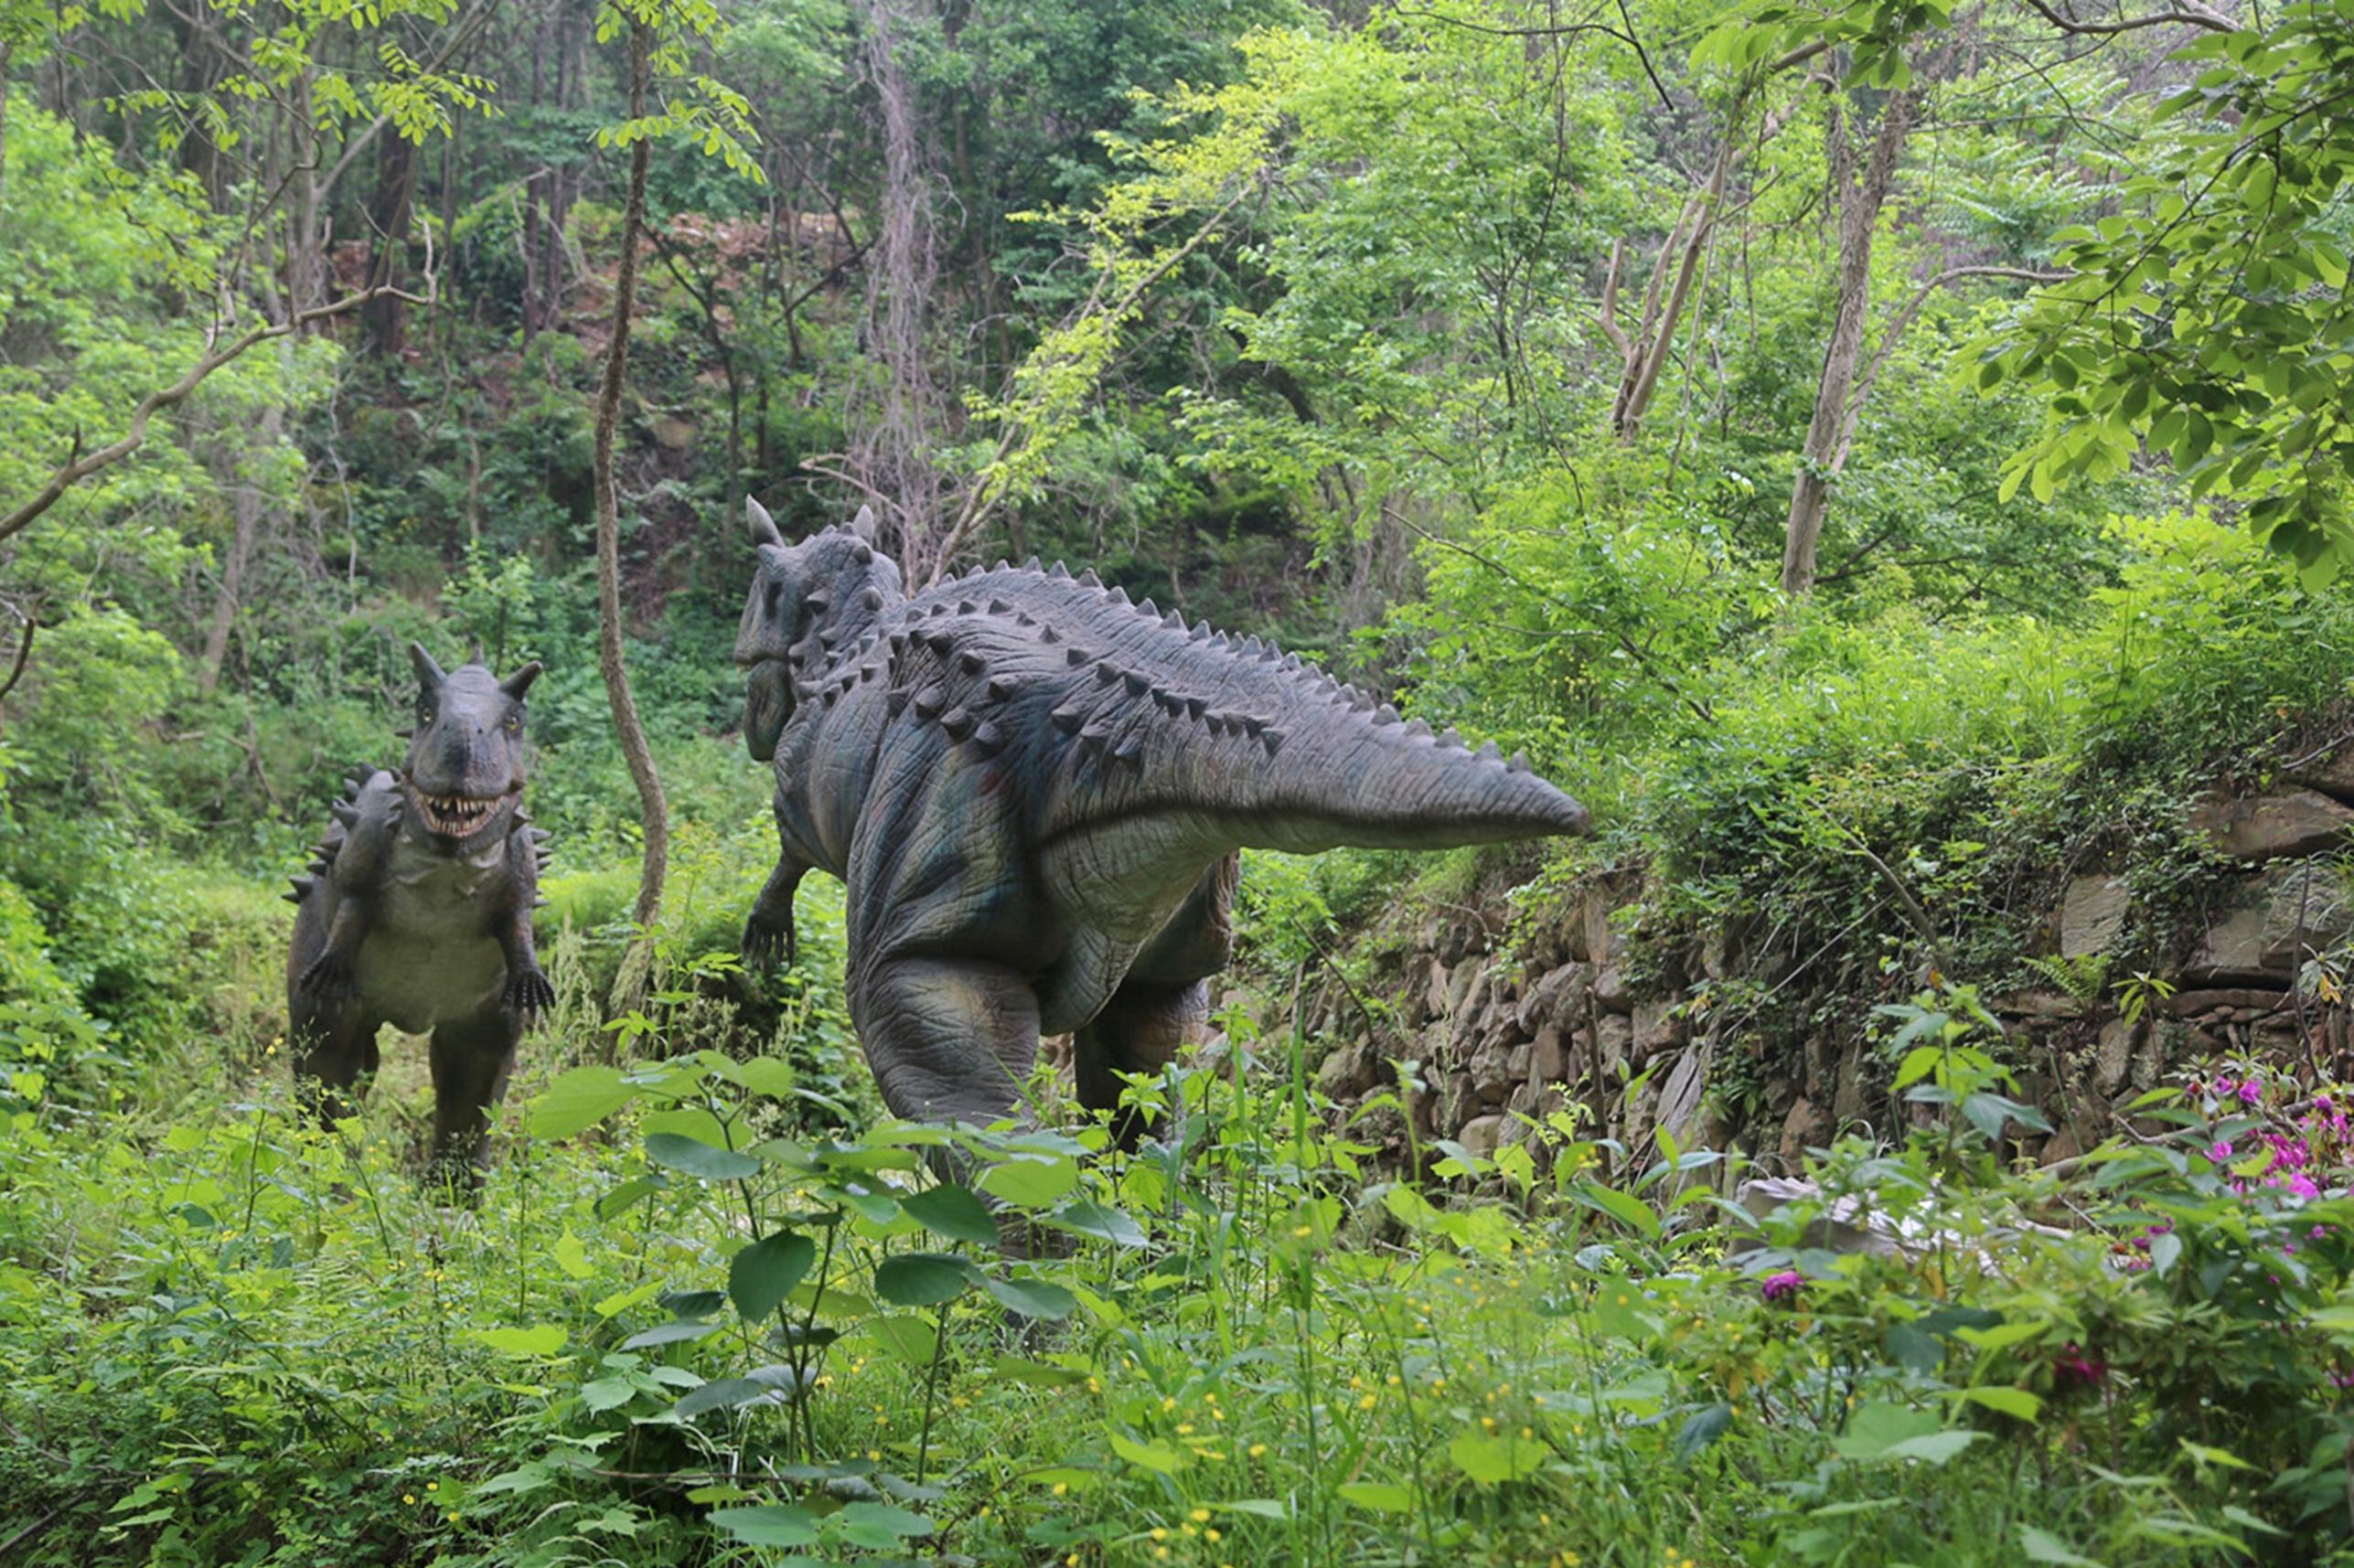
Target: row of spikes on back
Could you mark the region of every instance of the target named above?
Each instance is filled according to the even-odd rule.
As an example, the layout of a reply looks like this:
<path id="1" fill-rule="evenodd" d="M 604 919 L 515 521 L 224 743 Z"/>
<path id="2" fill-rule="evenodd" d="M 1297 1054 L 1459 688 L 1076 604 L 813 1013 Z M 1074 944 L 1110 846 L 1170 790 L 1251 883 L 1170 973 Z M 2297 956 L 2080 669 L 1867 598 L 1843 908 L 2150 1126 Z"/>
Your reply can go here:
<path id="1" fill-rule="evenodd" d="M 942 584 L 974 589 L 974 597 L 934 603 L 926 620 L 940 622 L 980 616 L 1011 617 L 1017 627 L 1035 630 L 1043 645 L 1065 644 L 1055 626 L 1000 598 L 982 595 L 990 576 L 1018 571 L 1097 591 L 1107 603 L 1124 606 L 1198 645 L 1276 667 L 1367 718 L 1376 729 L 1404 722 L 1406 735 L 1430 737 L 1442 748 L 1469 749 L 1453 729 L 1434 736 L 1427 722 L 1403 720 L 1394 707 L 1254 635 L 1236 638 L 1171 611 L 1163 614 L 1150 597 L 1132 605 L 1124 589 L 1104 586 L 1092 569 L 1074 577 L 1061 561 L 1043 569 L 1035 556 L 1018 569 L 1002 560 Z M 887 675 L 898 681 L 900 656 L 912 643 L 954 663 L 968 689 L 961 701 L 940 684 L 912 693 L 894 686 L 889 708 L 894 715 L 912 703 L 920 719 L 938 721 L 956 741 L 968 742 L 981 755 L 993 754 L 1005 741 L 997 726 L 974 709 L 1000 701 L 1011 692 L 1010 681 L 990 673 L 986 658 L 970 649 L 957 653 L 958 638 L 947 625 L 870 632 L 843 653 L 840 665 L 824 680 L 797 681 L 796 697 L 830 708 L 856 686 Z M 1122 684 L 1132 698 L 1151 700 L 1163 713 L 1202 723 L 1213 736 L 1246 736 L 1276 755 L 1287 733 L 1266 716 L 1211 706 L 1212 699 L 1160 684 L 1150 672 L 1120 667 L 1107 657 L 1067 645 L 1063 657 L 1073 670 L 1091 667 L 1098 685 Z M 1141 766 L 1141 741 L 1133 735 L 1123 740 L 1075 699 L 1057 707 L 1049 717 L 1057 729 L 1075 736 L 1089 753 L 1108 751 L 1115 760 Z M 1532 771 L 1525 752 L 1515 752 L 1505 764 L 1514 773 Z M 813 634 L 826 653 L 834 647 L 833 627 Z M 864 609 L 881 610 L 881 594 L 862 590 Z M 1491 741 L 1475 753 L 1482 760 L 1504 761 Z M 812 595 L 820 613 L 830 601 Z"/>
<path id="2" fill-rule="evenodd" d="M 329 807 L 333 823 L 319 843 L 314 847 L 306 875 L 289 878 L 291 891 L 280 896 L 287 902 L 299 904 L 315 885 L 316 878 L 326 873 L 332 866 L 351 828 L 357 823 L 358 796 L 377 769 L 359 763 L 346 771 L 343 797 Z M 528 834 L 534 848 L 537 869 L 544 873 L 552 859 L 546 841 L 551 837 L 548 830 L 530 825 L 527 810 L 519 805 L 514 818 L 516 826 Z M 391 805 L 391 826 L 397 827 L 403 802 L 396 794 Z M 546 907 L 547 900 L 535 898 L 534 908 Z"/>

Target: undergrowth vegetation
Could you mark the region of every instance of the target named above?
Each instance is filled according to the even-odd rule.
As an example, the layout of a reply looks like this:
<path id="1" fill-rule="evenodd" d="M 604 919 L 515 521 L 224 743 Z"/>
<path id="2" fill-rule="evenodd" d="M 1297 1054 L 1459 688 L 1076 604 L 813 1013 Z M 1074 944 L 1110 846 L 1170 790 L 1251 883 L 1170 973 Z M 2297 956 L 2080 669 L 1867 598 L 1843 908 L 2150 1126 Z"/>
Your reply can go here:
<path id="1" fill-rule="evenodd" d="M 1926 995 L 1888 1019 L 1921 1124 L 1899 1147 L 1841 1144 L 1813 1166 L 1820 1192 L 1755 1224 L 1717 1196 L 1715 1154 L 1592 1141 L 1567 1112 L 1493 1160 L 1439 1147 L 1442 1191 L 1389 1181 L 1308 1088 L 1303 1042 L 1229 1017 L 1225 1051 L 1132 1087 L 1161 1132 L 1133 1157 L 1107 1152 L 1104 1130 L 991 1133 L 878 1121 L 822 987 L 782 998 L 773 1052 L 731 1055 L 743 991 L 729 961 L 676 951 L 645 1012 L 600 1037 L 576 1015 L 582 944 L 568 939 L 555 967 L 568 1009 L 506 1119 L 505 1157 L 471 1206 L 412 1176 L 423 1092 L 413 1061 L 393 1058 L 368 1115 L 322 1132 L 293 1115 L 266 1038 L 222 1093 L 94 1130 L 22 1067 L 8 1082 L 0 1215 L 0 1476 L 9 1561 L 32 1563 L 2314 1563 L 2341 1550 L 2347 1423 L 2338 1392 L 2354 1374 L 2354 1203 L 2340 1197 L 2350 1152 L 2339 1093 L 2245 1069 L 2154 1093 L 2137 1108 L 2171 1132 L 2033 1177 L 2005 1173 L 1977 1126 L 2016 1112 L 1969 994 Z M 1875 1248 L 1825 1250 L 1839 1229 L 1876 1232 Z M 817 909 L 812 937 L 838 939 L 839 909 Z"/>

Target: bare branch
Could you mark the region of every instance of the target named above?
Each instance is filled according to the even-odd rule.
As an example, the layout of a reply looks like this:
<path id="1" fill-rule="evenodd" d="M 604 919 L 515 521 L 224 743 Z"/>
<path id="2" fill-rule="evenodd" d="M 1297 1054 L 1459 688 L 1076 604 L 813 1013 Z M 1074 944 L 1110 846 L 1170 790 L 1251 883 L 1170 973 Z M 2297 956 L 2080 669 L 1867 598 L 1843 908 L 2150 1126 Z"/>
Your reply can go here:
<path id="1" fill-rule="evenodd" d="M 2079 36 L 2113 36 L 2156 27 L 2183 25 L 2218 32 L 2235 32 L 2240 25 L 2232 19 L 2205 6 L 2192 3 L 2183 7 L 2103 22 L 2080 21 L 2063 15 L 2045 0 L 2027 0 L 2029 7 L 2065 33 Z"/>

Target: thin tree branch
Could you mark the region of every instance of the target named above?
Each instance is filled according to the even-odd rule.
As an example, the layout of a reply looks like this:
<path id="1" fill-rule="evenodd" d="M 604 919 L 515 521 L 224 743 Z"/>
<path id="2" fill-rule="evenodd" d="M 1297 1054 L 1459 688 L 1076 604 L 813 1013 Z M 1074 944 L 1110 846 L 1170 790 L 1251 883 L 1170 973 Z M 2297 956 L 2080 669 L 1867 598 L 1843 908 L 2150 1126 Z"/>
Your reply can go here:
<path id="1" fill-rule="evenodd" d="M 2069 35 L 2113 36 L 2154 27 L 2185 25 L 2218 32 L 2238 31 L 2239 23 L 2205 6 L 2193 4 L 2186 8 L 2168 10 L 2134 17 L 2122 17 L 2113 22 L 2083 22 L 2064 16 L 2044 0 L 2028 0 L 2030 8 Z"/>

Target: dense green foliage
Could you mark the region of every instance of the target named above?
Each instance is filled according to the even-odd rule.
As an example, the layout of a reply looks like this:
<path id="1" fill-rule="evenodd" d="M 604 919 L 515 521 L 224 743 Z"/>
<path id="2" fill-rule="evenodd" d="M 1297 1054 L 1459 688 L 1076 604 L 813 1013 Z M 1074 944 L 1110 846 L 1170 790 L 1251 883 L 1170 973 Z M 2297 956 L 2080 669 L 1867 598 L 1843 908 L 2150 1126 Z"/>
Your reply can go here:
<path id="1" fill-rule="evenodd" d="M 2354 610 L 2329 584 L 2349 545 L 2347 0 L 2244 12 L 1695 0 L 1571 8 L 1545 0 L 778 0 L 620 10 L 577 0 L 38 7 L 0 0 L 0 1562 L 297 1564 L 843 1563 L 2293 1563 L 2344 1560 L 2354 1304 L 2343 1099 L 2321 1063 L 2207 1063 L 2141 1102 L 2134 1135 L 2048 1172 L 2006 1171 L 1984 1136 L 2026 1094 L 1978 997 L 2033 976 L 2138 1006 L 2224 869 L 2185 811 L 2213 781 L 2257 782 L 2343 732 Z M 1598 810 L 1600 842 L 1515 862 L 1530 908 L 1598 865 L 1643 869 L 1635 982 L 1695 1018 L 1739 1013 L 1767 1053 L 1828 1031 L 1861 1044 L 1916 1123 L 1814 1156 L 1824 1197 L 1757 1228 L 1724 1211 L 1738 1159 L 1675 1146 L 1619 1149 L 1567 1110 L 1497 1154 L 1418 1148 L 1423 1186 L 1375 1161 L 1418 1069 L 1349 1124 L 1307 1088 L 1321 1041 L 1265 1026 L 1386 897 L 1444 908 L 1476 874 L 1367 855 L 1252 865 L 1224 1048 L 1137 1092 L 1172 1109 L 1166 1137 L 1123 1157 L 1041 1077 L 1051 1132 L 1014 1142 L 883 1122 L 840 1004 L 840 909 L 806 889 L 796 968 L 755 981 L 730 955 L 773 848 L 763 776 L 732 740 L 745 490 L 799 531 L 869 500 L 912 571 L 1059 552 L 1168 605 L 1310 650 L 1418 715 L 1518 747 Z M 544 932 L 560 1006 L 531 1043 L 479 1203 L 422 1189 L 423 1048 L 392 1039 L 366 1117 L 321 1132 L 291 1111 L 274 880 L 302 863 L 345 766 L 396 756 L 410 639 L 550 667 L 533 692 L 533 813 L 557 834 Z M 626 920 L 644 832 L 595 667 L 591 403 L 608 342 L 626 152 L 648 143 L 653 173 L 618 474 L 627 659 L 676 816 L 671 899 L 650 933 Z M 2061 881 L 2094 860 L 2123 869 L 2135 906 L 2106 969 L 2057 971 L 2038 945 Z M 1804 983 L 1671 970 L 1700 927 L 1760 931 Z M 946 1140 L 1025 1227 L 1034 1262 L 1000 1257 L 990 1213 L 918 1157 Z M 1861 1194 L 1910 1246 L 1835 1255 L 1805 1227 Z M 657 112 L 626 112 L 629 17 L 658 22 Z M 1752 1052 L 1707 1085 L 1738 1127 L 1772 1064 Z M 613 999 L 625 943 L 655 955 L 643 997 Z"/>

